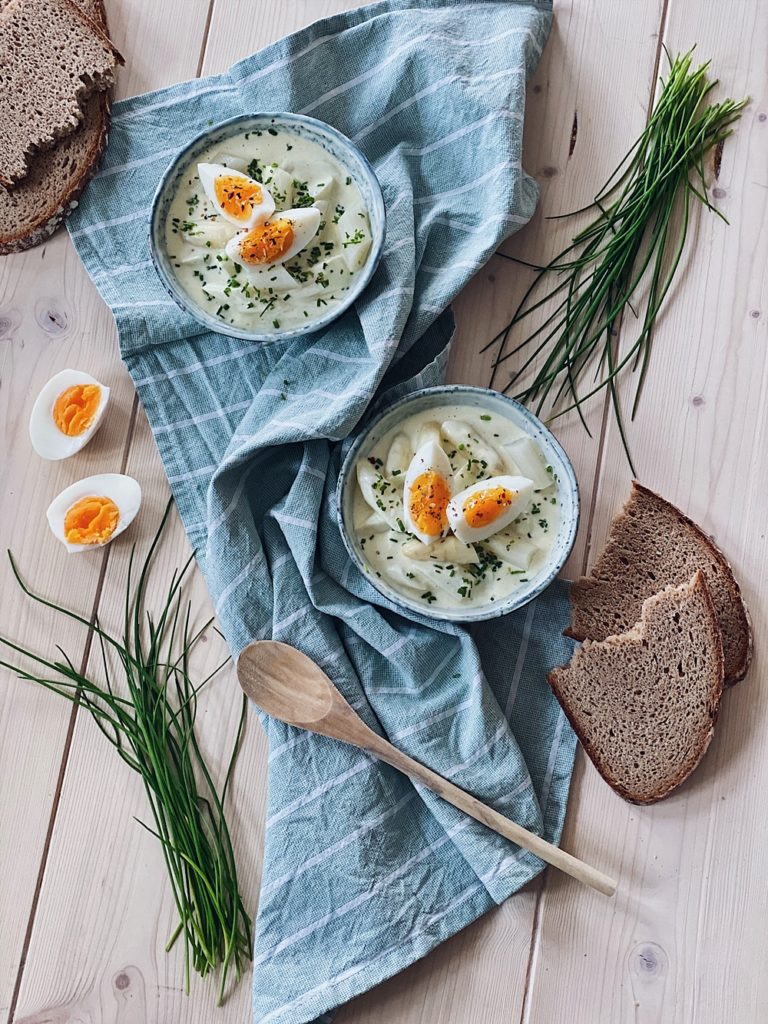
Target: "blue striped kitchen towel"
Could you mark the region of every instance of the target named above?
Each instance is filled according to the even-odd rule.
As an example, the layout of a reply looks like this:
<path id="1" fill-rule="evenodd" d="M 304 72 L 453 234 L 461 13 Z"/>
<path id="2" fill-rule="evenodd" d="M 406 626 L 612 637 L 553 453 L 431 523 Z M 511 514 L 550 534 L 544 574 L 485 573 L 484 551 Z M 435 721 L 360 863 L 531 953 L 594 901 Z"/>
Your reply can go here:
<path id="1" fill-rule="evenodd" d="M 335 486 L 345 441 L 372 405 L 443 379 L 453 327 L 449 303 L 505 238 L 530 219 L 538 189 L 521 168 L 525 84 L 547 39 L 552 7 L 542 0 L 387 0 L 318 23 L 268 47 L 219 76 L 189 82 L 116 104 L 105 163 L 69 222 L 70 234 L 91 276 L 116 317 L 122 353 L 149 419 L 183 520 L 234 654 L 253 638 L 276 637 L 306 651 L 327 671 L 362 716 L 404 750 L 553 842 L 560 838 L 576 740 L 545 683 L 545 672 L 572 653 L 560 632 L 568 616 L 562 584 L 520 612 L 472 631 L 400 612 L 377 593 L 349 560 L 336 523 Z M 254 957 L 254 1021 L 273 1024 L 311 1021 L 405 967 L 535 877 L 543 864 L 358 751 L 266 720 L 270 751 L 265 853 Z M 150 199 L 172 154 L 209 125 L 245 111 L 290 110 L 318 116 L 351 137 L 375 165 L 389 216 L 384 257 L 358 304 L 322 333 L 270 344 L 248 343 L 204 331 L 172 304 L 150 265 L 147 240 Z"/>

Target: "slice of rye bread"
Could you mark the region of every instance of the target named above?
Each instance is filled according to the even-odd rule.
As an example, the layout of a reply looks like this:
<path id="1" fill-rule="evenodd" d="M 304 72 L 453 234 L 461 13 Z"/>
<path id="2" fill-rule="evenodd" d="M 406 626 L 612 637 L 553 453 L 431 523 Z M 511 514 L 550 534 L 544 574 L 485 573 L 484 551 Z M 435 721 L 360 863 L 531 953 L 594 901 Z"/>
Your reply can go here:
<path id="1" fill-rule="evenodd" d="M 598 641 L 587 641 L 575 652 L 569 664 L 553 671 L 547 678 L 586 752 L 605 781 L 622 797 L 634 803 L 647 804 L 661 800 L 684 781 L 700 761 L 711 740 L 723 690 L 724 668 L 721 633 L 712 598 L 703 573 L 698 570 L 692 580 L 678 587 L 670 587 L 644 601 L 641 619 L 630 631 Z"/>
<path id="2" fill-rule="evenodd" d="M 689 580 L 698 568 L 705 574 L 723 635 L 726 685 L 730 685 L 745 677 L 751 659 L 752 633 L 748 614 L 729 564 L 710 538 L 675 506 L 635 481 L 628 501 L 613 521 L 606 546 L 588 575 L 575 582 L 571 589 L 572 622 L 566 634 L 578 640 L 601 640 L 610 635 L 630 629 L 639 620 L 644 600 L 669 585 L 677 585 Z"/>
<path id="3" fill-rule="evenodd" d="M 76 206 L 83 189 L 95 172 L 106 147 L 110 116 L 110 93 L 104 90 L 86 100 L 82 125 L 51 148 L 34 155 L 27 177 L 12 189 L 0 188 L 0 255 L 26 250 L 41 243 L 53 233 L 68 213 Z M 107 25 L 103 0 L 76 0 L 80 8 L 106 33 Z M 0 14 L 10 1 L 0 0 Z"/>
<path id="4" fill-rule="evenodd" d="M 32 154 L 55 144 L 57 140 L 75 130 L 83 120 L 83 106 L 89 95 L 112 86 L 117 66 L 123 59 L 102 29 L 81 10 L 73 0 L 9 0 L 0 12 L 0 80 L 3 86 L 3 103 L 0 109 L 0 184 L 9 189 L 27 175 Z"/>

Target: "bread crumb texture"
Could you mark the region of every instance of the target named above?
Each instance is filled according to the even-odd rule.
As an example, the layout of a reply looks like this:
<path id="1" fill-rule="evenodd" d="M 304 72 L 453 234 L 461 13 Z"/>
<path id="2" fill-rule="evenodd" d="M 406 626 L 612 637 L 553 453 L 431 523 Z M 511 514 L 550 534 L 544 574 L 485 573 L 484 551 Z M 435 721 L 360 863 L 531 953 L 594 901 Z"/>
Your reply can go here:
<path id="1" fill-rule="evenodd" d="M 572 622 L 567 634 L 579 640 L 602 640 L 611 634 L 628 630 L 639 620 L 644 600 L 668 586 L 683 584 L 700 568 L 707 581 L 723 637 L 726 683 L 736 682 L 746 674 L 751 656 L 751 628 L 739 587 L 725 558 L 706 534 L 677 508 L 642 485 L 634 483 L 627 503 L 613 521 L 606 546 L 589 574 L 576 582 L 571 590 Z"/>
<path id="2" fill-rule="evenodd" d="M 550 673 L 549 681 L 585 749 L 603 778 L 625 799 L 642 804 L 658 801 L 683 782 L 700 761 L 711 739 L 720 704 L 724 679 L 721 632 L 705 576 L 698 571 L 688 583 L 663 590 L 643 603 L 640 621 L 630 631 L 598 641 L 587 640 L 575 653 L 569 664 Z"/>
<path id="3" fill-rule="evenodd" d="M 28 175 L 34 152 L 47 149 L 79 127 L 83 119 L 85 101 L 96 92 L 107 89 L 113 84 L 117 65 L 124 61 L 97 23 L 93 21 L 71 0 L 9 0 L 0 11 L 0 86 L 3 92 L 3 104 L 0 113 L 0 184 L 9 189 Z"/>
<path id="4" fill-rule="evenodd" d="M 83 189 L 94 173 L 106 146 L 109 123 L 110 101 L 109 92 L 99 92 L 85 102 L 82 123 L 75 131 L 60 139 L 53 147 L 35 154 L 24 179 L 9 189 L 0 187 L 0 255 L 22 251 L 45 241 L 74 207 Z M 101 0 L 78 0 L 80 8 L 106 32 L 105 12 Z M 0 14 L 10 0 L 0 0 Z"/>

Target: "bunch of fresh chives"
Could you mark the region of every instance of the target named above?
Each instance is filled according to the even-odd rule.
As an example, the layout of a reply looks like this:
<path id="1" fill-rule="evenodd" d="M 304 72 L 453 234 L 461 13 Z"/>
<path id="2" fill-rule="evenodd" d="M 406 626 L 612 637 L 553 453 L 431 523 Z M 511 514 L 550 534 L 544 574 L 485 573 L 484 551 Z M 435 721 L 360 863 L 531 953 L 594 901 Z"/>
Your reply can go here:
<path id="1" fill-rule="evenodd" d="M 234 855 L 223 807 L 244 726 L 246 703 L 244 696 L 237 735 L 220 794 L 216 789 L 194 731 L 199 691 L 223 668 L 223 663 L 196 685 L 190 674 L 190 652 L 213 620 L 192 631 L 190 603 L 183 600 L 182 585 L 193 558 L 173 574 L 159 613 L 147 611 L 145 602 L 153 559 L 169 516 L 170 502 L 140 570 L 135 590 L 132 583 L 134 553 L 132 549 L 127 575 L 122 639 L 114 637 L 99 625 L 34 593 L 23 582 L 10 551 L 9 556 L 16 579 L 25 595 L 92 630 L 99 643 L 102 682 L 77 670 L 69 656 L 57 645 L 63 661 L 45 659 L 0 636 L 0 643 L 32 661 L 37 668 L 32 670 L 0 660 L 1 665 L 85 708 L 124 761 L 141 776 L 155 826 L 144 825 L 161 843 L 180 920 L 165 949 L 169 950 L 181 934 L 185 949 L 185 989 L 189 993 L 190 967 L 203 976 L 220 967 L 219 1004 L 224 1000 L 229 973 L 233 968 L 237 981 L 251 954 L 251 923 L 240 896 Z M 114 667 L 116 662 L 121 680 L 118 687 Z"/>
<path id="2" fill-rule="evenodd" d="M 494 366 L 494 378 L 498 367 L 527 349 L 526 356 L 503 390 L 512 391 L 530 371 L 534 378 L 514 396 L 541 414 L 547 405 L 552 419 L 576 408 L 585 427 L 581 404 L 607 386 L 627 455 L 631 462 L 615 379 L 628 364 L 639 373 L 631 416 L 636 413 L 651 354 L 655 321 L 681 262 L 691 218 L 691 204 L 698 201 L 724 219 L 708 198 L 704 166 L 705 156 L 726 139 L 748 100 L 704 104 L 716 81 L 707 81 L 708 62 L 694 69 L 691 51 L 672 60 L 645 130 L 589 206 L 566 216 L 597 210 L 593 220 L 573 238 L 570 244 L 537 273 L 510 321 L 481 351 L 501 342 Z M 536 330 L 508 351 L 505 346 L 515 326 L 556 298 L 556 306 Z M 641 320 L 639 335 L 619 354 L 614 338 L 626 308 Z M 578 388 L 586 370 L 595 370 L 586 392 Z M 553 272 L 558 280 L 538 299 L 537 294 Z"/>

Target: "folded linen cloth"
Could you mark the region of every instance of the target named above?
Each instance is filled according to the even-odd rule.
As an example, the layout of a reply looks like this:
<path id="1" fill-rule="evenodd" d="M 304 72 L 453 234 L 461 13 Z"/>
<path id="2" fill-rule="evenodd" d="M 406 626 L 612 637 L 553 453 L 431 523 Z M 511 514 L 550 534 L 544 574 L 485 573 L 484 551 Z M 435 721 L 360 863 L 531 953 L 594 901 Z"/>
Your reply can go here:
<path id="1" fill-rule="evenodd" d="M 183 520 L 234 654 L 254 638 L 275 637 L 303 649 L 323 667 L 367 722 L 418 759 L 529 828 L 559 841 L 576 741 L 545 681 L 546 670 L 570 657 L 571 644 L 560 635 L 568 616 L 565 588 L 559 584 L 516 614 L 472 630 L 403 613 L 378 594 L 348 559 L 336 522 L 335 487 L 346 438 L 371 408 L 443 379 L 453 325 L 449 303 L 502 240 L 530 218 L 537 199 L 536 184 L 520 169 L 525 81 L 537 62 L 549 29 L 551 4 L 534 0 L 389 0 L 317 23 L 237 64 L 227 74 L 182 84 L 116 104 L 106 161 L 68 225 L 77 250 L 117 321 L 121 351 L 145 408 Z M 363 753 L 264 719 L 270 746 L 266 840 L 254 962 L 254 1021 L 308 1022 L 400 970 L 514 892 L 544 865 Z M 382 185 L 388 217 L 384 259 L 356 306 L 322 333 L 270 344 L 249 343 L 204 331 L 170 301 L 150 265 L 147 239 L 149 208 L 156 184 L 175 151 L 207 126 L 241 112 L 286 109 L 319 116 L 352 138 L 371 160 Z"/>

